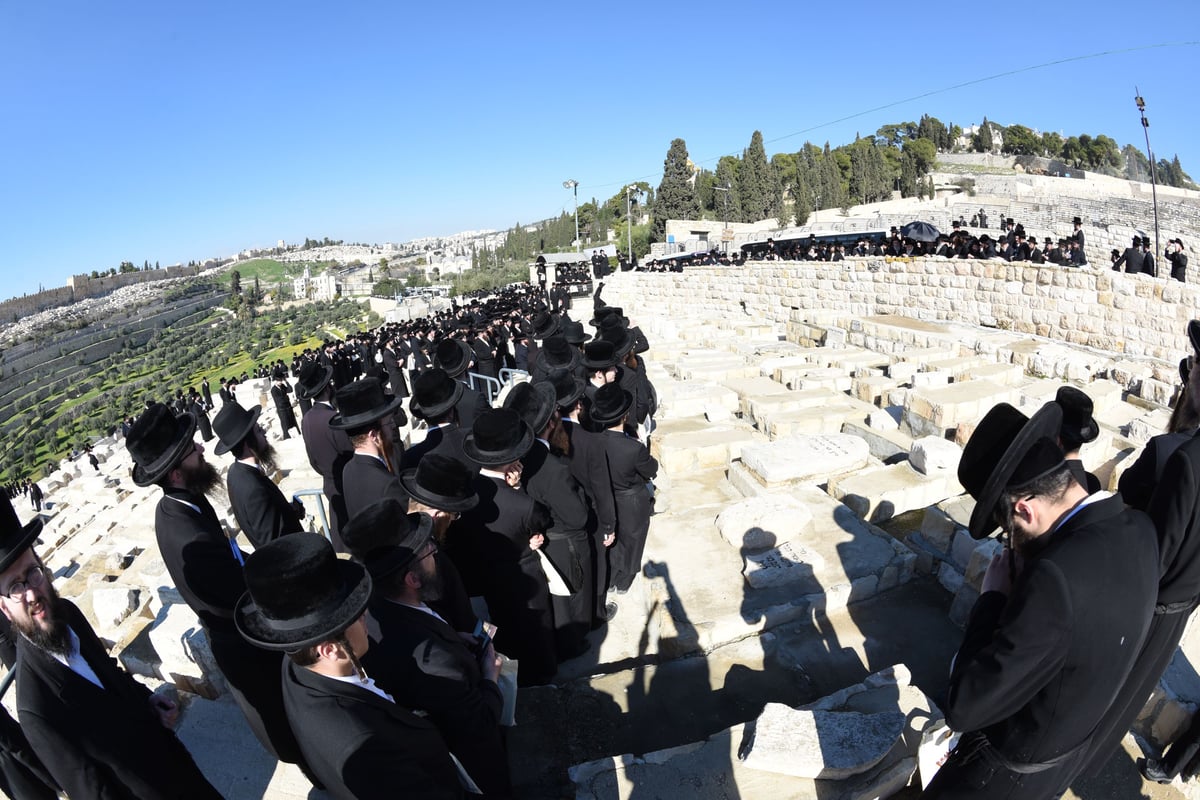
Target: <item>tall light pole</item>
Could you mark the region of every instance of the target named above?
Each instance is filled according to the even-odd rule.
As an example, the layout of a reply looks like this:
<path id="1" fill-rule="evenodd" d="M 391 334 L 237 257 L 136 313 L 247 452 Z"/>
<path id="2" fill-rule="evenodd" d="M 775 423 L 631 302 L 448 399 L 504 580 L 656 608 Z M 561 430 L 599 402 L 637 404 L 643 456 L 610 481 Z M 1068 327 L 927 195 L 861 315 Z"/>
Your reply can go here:
<path id="1" fill-rule="evenodd" d="M 632 251 L 632 228 L 631 205 L 630 197 L 632 192 L 638 195 L 642 195 L 642 191 L 634 185 L 627 185 L 625 191 L 627 207 L 627 240 L 629 264 L 632 266 L 635 261 L 634 255 Z"/>
<path id="2" fill-rule="evenodd" d="M 1159 223 L 1156 190 L 1156 168 L 1154 156 L 1149 143 L 1148 131 L 1149 123 L 1145 115 L 1145 101 L 1135 85 L 1135 101 L 1141 117 L 1141 121 L 1144 131 L 1147 148 L 1147 154 L 1150 162 L 1152 183 L 1152 194 L 1155 229 L 1155 236 L 1154 249 L 1155 277 L 1157 277 L 1157 270 L 1159 246 Z"/>
<path id="3" fill-rule="evenodd" d="M 573 191 L 575 224 L 575 239 L 577 252 L 580 252 L 581 242 L 580 244 L 579 229 L 578 210 L 577 193 L 578 181 L 573 179 L 569 179 L 563 182 L 563 187 Z"/>

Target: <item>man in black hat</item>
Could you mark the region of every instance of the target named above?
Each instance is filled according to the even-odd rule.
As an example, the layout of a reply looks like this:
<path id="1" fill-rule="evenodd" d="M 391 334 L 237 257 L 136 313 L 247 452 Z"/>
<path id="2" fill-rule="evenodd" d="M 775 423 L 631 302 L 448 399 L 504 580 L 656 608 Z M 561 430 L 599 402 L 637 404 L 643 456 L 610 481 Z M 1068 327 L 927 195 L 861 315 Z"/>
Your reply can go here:
<path id="1" fill-rule="evenodd" d="M 372 378 L 363 378 L 337 390 L 336 399 L 339 411 L 329 422 L 330 429 L 344 431 L 353 445 L 353 454 L 342 470 L 342 488 L 348 517 L 352 517 L 372 503 L 390 496 L 406 504 L 407 496 L 399 482 L 392 459 L 395 443 L 395 426 L 391 420 L 402 404 L 402 399 L 385 397 L 380 381 Z"/>
<path id="2" fill-rule="evenodd" d="M 403 352 L 403 340 L 399 332 L 385 334 L 386 339 L 384 348 L 381 352 L 383 367 L 388 377 L 388 381 L 392 395 L 402 398 L 409 396 L 408 386 L 403 373 L 403 367 L 406 356 Z"/>
<path id="3" fill-rule="evenodd" d="M 605 601 L 609 582 L 609 550 L 616 541 L 617 518 L 611 478 L 601 436 L 601 431 L 590 425 L 584 425 L 586 384 L 581 378 L 565 370 L 556 370 L 550 374 L 549 382 L 554 386 L 562 429 L 566 435 L 571 472 L 586 493 L 595 516 L 594 531 L 591 542 L 596 596 L 593 627 L 609 620 L 615 614 L 616 606 Z"/>
<path id="4" fill-rule="evenodd" d="M 413 395 L 408 407 L 412 416 L 425 422 L 428 427 L 424 439 L 408 448 L 401 457 L 401 470 L 414 469 L 426 454 L 437 452 L 465 460 L 462 449 L 462 442 L 469 430 L 461 427 L 457 420 L 457 407 L 466 389 L 465 385 L 450 378 L 445 371 L 439 368 L 432 368 L 418 375 L 413 385 Z"/>
<path id="5" fill-rule="evenodd" d="M 1143 260 L 1142 269 L 1143 273 L 1155 277 L 1157 276 L 1155 255 L 1153 251 L 1149 236 L 1142 236 L 1141 240 L 1143 255 Z"/>
<path id="6" fill-rule="evenodd" d="M 317 361 L 307 361 L 301 366 L 296 391 L 297 396 L 312 399 L 312 407 L 302 420 L 302 433 L 309 462 L 312 467 L 323 479 L 323 492 L 329 505 L 331 534 L 335 549 L 344 552 L 339 532 L 347 520 L 345 502 L 342 492 L 342 470 L 353 454 L 354 448 L 344 431 L 331 428 L 329 423 L 336 414 L 333 402 L 332 367 Z"/>
<path id="7" fill-rule="evenodd" d="M 228 470 L 226 481 L 229 499 L 240 529 L 256 548 L 283 535 L 302 530 L 303 505 L 296 501 L 289 503 L 271 477 L 277 468 L 275 448 L 267 442 L 265 433 L 257 421 L 262 407 L 256 406 L 249 412 L 235 404 L 222 407 L 215 420 L 219 441 L 215 449 L 216 456 L 231 453 L 236 460 Z"/>
<path id="8" fill-rule="evenodd" d="M 219 396 L 223 405 L 233 402 L 233 393 L 231 388 L 226 379 L 223 376 L 220 380 Z"/>
<path id="9" fill-rule="evenodd" d="M 1168 458 L 1146 507 L 1156 529 L 1160 564 L 1156 604 L 1149 631 L 1136 664 L 1112 706 L 1089 757 L 1091 771 L 1099 769 L 1125 734 L 1155 688 L 1174 655 L 1192 613 L 1200 601 L 1200 438 L 1192 436 L 1176 447 Z M 1193 768 L 1186 744 L 1163 764 L 1155 760 L 1143 767 L 1144 775 L 1153 780 L 1168 780 L 1180 771 Z M 1193 377 L 1195 359 L 1200 353 L 1200 320 L 1191 320 L 1186 327 L 1192 354 L 1192 367 L 1189 371 L 1189 391 L 1195 390 L 1200 382 L 1200 376 Z"/>
<path id="10" fill-rule="evenodd" d="M 1144 256 L 1141 250 L 1141 236 L 1139 235 L 1133 237 L 1131 246 L 1125 249 L 1124 253 L 1113 263 L 1112 271 L 1120 271 L 1123 264 L 1125 268 L 1124 271 L 1128 274 L 1135 274 L 1143 272 Z"/>
<path id="11" fill-rule="evenodd" d="M 76 605 L 56 594 L 51 575 L 32 548 L 43 526 L 40 518 L 22 526 L 6 497 L 0 501 L 0 608 L 17 633 L 17 710 L 26 738 L 52 777 L 73 800 L 93 798 L 220 798 L 171 730 L 179 713 L 173 700 L 152 693 L 117 665 Z"/>
<path id="12" fill-rule="evenodd" d="M 950 726 L 964 735 L 925 791 L 925 798 L 1057 798 L 1085 765 L 1088 750 L 1118 687 L 1129 673 L 1154 608 L 1158 561 L 1148 517 L 1127 507 L 1118 495 L 1090 494 L 1074 480 L 1056 440 L 1061 428 L 1061 406 L 1049 402 L 1031 419 L 1003 402 L 987 412 L 964 449 L 958 472 L 960 482 L 977 501 L 968 526 L 972 537 L 984 538 L 999 524 L 1011 544 L 988 568 L 960 648 L 953 661 L 944 710 Z"/>
<path id="13" fill-rule="evenodd" d="M 242 567 L 245 554 L 226 537 L 221 522 L 206 496 L 219 485 L 219 473 L 204 458 L 204 448 L 194 442 L 195 421 L 189 414 L 176 416 L 163 404 L 152 404 L 134 423 L 125 442 L 134 464 L 132 480 L 140 487 L 159 485 L 164 493 L 156 508 L 155 527 L 158 548 L 175 586 L 202 623 L 215 660 L 229 688 L 257 738 L 269 752 L 288 763 L 300 763 L 299 749 L 284 717 L 278 677 L 281 662 L 277 654 L 248 646 L 233 627 L 233 607 L 245 588 Z"/>
<path id="14" fill-rule="evenodd" d="M 601 441 L 608 467 L 617 518 L 616 540 L 609 552 L 610 573 L 609 588 L 620 595 L 627 592 L 636 576 L 641 572 L 642 561 L 652 508 L 651 499 L 647 484 L 657 476 L 658 464 L 641 442 L 625 433 L 624 426 L 633 409 L 633 396 L 617 384 L 609 384 L 598 388 L 589 410 L 589 417 L 594 427 L 603 430 Z"/>
<path id="15" fill-rule="evenodd" d="M 1100 481 L 1095 475 L 1085 470 L 1080 455 L 1082 445 L 1093 441 L 1099 436 L 1099 428 L 1093 416 L 1093 401 L 1086 393 L 1072 386 L 1064 385 L 1057 391 L 1055 401 L 1062 409 L 1062 423 L 1059 434 L 1058 441 L 1074 478 L 1091 495 L 1101 490 Z"/>
<path id="16" fill-rule="evenodd" d="M 464 442 L 464 453 L 479 470 L 471 484 L 476 500 L 453 525 L 446 543 L 455 558 L 479 564 L 475 571 L 494 622 L 498 625 L 496 649 L 520 661 L 519 682 L 522 686 L 549 684 L 557 669 L 551 599 L 539 552 L 545 544 L 544 532 L 553 523 L 549 510 L 522 491 L 523 458 L 534 445 L 533 433 L 517 413 L 507 409 L 493 409 L 480 416 Z"/>
<path id="17" fill-rule="evenodd" d="M 293 391 L 287 379 L 287 372 L 281 367 L 277 367 L 272 374 L 272 385 L 270 393 L 277 412 L 283 439 L 290 439 L 290 429 L 295 429 L 300 433 L 300 428 L 297 422 L 291 403 L 290 396 Z"/>
<path id="18" fill-rule="evenodd" d="M 399 704 L 367 675 L 361 661 L 370 648 L 365 613 L 373 590 L 370 576 L 359 563 L 338 559 L 326 539 L 316 534 L 301 533 L 274 541 L 246 558 L 246 592 L 236 606 L 236 624 L 241 635 L 255 647 L 289 654 L 283 672 L 283 692 L 288 718 L 314 774 L 336 798 L 379 798 L 405 795 L 434 798 L 461 798 L 463 794 L 454 763 L 435 725 Z"/>
<path id="19" fill-rule="evenodd" d="M 450 378 L 463 384 L 466 389 L 456 404 L 457 415 L 460 426 L 469 428 L 477 416 L 489 407 L 482 386 L 473 390 L 468 384 L 467 374 L 473 358 L 473 353 L 466 343 L 453 339 L 445 339 L 437 344 L 434 353 L 434 366 L 444 370 Z"/>
<path id="20" fill-rule="evenodd" d="M 379 640 L 372 640 L 363 665 L 383 689 L 402 706 L 422 709 L 439 730 L 448 747 L 486 796 L 511 796 L 512 789 L 500 725 L 503 698 L 497 683 L 501 664 L 490 640 L 475 640 L 470 644 L 428 604 L 440 598 L 442 589 L 436 554 L 439 548 L 432 519 L 425 513 L 407 513 L 396 500 L 385 500 L 370 506 L 350 521 L 345 537 L 356 560 L 364 565 L 375 584 L 370 611 L 379 628 Z M 470 485 L 470 471 L 466 473 L 466 487 Z"/>
<path id="21" fill-rule="evenodd" d="M 1186 251 L 1181 239 L 1176 238 L 1168 241 L 1168 245 L 1165 249 L 1165 256 L 1168 262 L 1171 266 L 1171 275 L 1172 279 L 1182 282 L 1186 282 L 1186 270 L 1188 259 Z"/>
<path id="22" fill-rule="evenodd" d="M 536 442 L 522 460 L 522 480 L 528 495 L 548 508 L 554 521 L 546 533 L 545 552 L 571 590 L 570 596 L 552 596 L 556 633 L 556 647 L 561 661 L 573 658 L 587 651 L 586 635 L 592 627 L 595 591 L 595 574 L 588 537 L 589 509 L 582 489 L 572 475 L 565 454 L 569 444 L 558 418 L 554 387 L 546 382 L 517 384 L 505 399 L 503 407 L 517 412 L 534 433 Z"/>

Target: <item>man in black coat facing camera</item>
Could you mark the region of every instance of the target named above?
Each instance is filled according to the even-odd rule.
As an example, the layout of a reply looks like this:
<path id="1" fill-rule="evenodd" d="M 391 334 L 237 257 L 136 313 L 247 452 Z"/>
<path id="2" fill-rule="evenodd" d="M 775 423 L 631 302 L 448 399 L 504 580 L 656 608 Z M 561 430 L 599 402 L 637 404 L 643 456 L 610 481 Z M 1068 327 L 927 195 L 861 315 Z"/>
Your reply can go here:
<path id="1" fill-rule="evenodd" d="M 17 708 L 24 734 L 52 777 L 73 800 L 124 798 L 131 800 L 217 799 L 221 795 L 210 785 L 171 729 L 179 713 L 173 701 L 152 693 L 115 664 L 77 606 L 56 593 L 51 576 L 32 548 L 42 526 L 40 519 L 22 526 L 5 498 L 0 516 L 0 608 L 17 633 Z M 15 795 L 22 799 L 56 796 L 53 792 L 22 793 Z"/>
<path id="2" fill-rule="evenodd" d="M 1003 798 L 1027 800 L 1058 797 L 1085 765 L 1089 748 L 1119 687 L 1130 673 L 1154 608 L 1158 569 L 1151 521 L 1143 513 L 1127 508 L 1119 495 L 1089 494 L 1074 479 L 1056 440 L 1061 427 L 1061 406 L 1048 402 L 1032 419 L 1003 402 L 989 411 L 965 446 L 958 472 L 960 482 L 977 501 L 968 527 L 973 538 L 984 538 L 998 525 L 1010 536 L 1011 546 L 989 566 L 960 648 L 953 662 L 945 709 L 947 723 L 964 735 L 925 791 L 924 798 Z"/>

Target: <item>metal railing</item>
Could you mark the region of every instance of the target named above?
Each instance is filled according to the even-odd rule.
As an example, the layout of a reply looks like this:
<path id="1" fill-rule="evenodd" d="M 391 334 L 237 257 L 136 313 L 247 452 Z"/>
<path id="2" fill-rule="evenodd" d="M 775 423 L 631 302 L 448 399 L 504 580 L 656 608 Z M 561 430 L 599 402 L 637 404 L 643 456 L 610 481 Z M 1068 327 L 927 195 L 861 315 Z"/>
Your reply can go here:
<path id="1" fill-rule="evenodd" d="M 331 529 L 325 507 L 325 501 L 323 489 L 310 489 L 297 491 L 293 493 L 293 500 L 300 500 L 301 497 L 308 496 L 312 496 L 317 498 L 318 517 L 321 523 L 323 535 L 333 544 Z"/>
<path id="2" fill-rule="evenodd" d="M 468 384 L 471 389 L 479 391 L 481 381 L 489 407 L 493 404 L 501 389 L 501 382 L 495 378 L 477 373 L 472 372 L 468 372 Z"/>

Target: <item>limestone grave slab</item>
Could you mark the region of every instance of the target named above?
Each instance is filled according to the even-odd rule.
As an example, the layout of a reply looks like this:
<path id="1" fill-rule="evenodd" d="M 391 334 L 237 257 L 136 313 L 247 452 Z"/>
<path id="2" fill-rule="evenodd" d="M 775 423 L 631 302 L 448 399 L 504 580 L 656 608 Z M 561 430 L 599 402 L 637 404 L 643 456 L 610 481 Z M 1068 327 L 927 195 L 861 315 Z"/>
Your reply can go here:
<path id="1" fill-rule="evenodd" d="M 980 362 L 966 370 L 960 379 L 967 380 L 988 380 L 999 385 L 1010 386 L 1020 385 L 1025 379 L 1025 372 L 1020 366 L 1008 363 Z"/>
<path id="2" fill-rule="evenodd" d="M 795 777 L 828 780 L 842 780 L 869 770 L 885 758 L 900 737 L 905 723 L 905 715 L 897 710 L 865 714 L 855 711 L 801 710 L 778 703 L 768 703 L 756 721 L 754 744 L 743 763 L 751 768 Z"/>
<path id="3" fill-rule="evenodd" d="M 857 377 L 852 380 L 850 391 L 851 395 L 862 401 L 875 405 L 879 405 L 891 389 L 897 388 L 898 383 L 894 378 L 879 376 L 867 376 L 865 377 Z"/>
<path id="4" fill-rule="evenodd" d="M 842 401 L 846 398 L 841 393 L 824 389 L 813 389 L 802 391 L 787 390 L 785 386 L 783 392 L 750 397 L 747 402 L 749 416 L 761 427 L 763 420 L 770 415 L 805 409 L 821 408 Z"/>
<path id="5" fill-rule="evenodd" d="M 872 457 L 884 461 L 909 452 L 911 448 L 912 441 L 911 437 L 897 426 L 890 430 L 883 428 L 877 428 L 861 421 L 848 421 L 843 424 L 842 432 L 862 439 L 867 443 Z"/>
<path id="6" fill-rule="evenodd" d="M 906 668 L 896 665 L 801 709 L 816 713 L 900 714 L 904 720 L 892 747 L 874 767 L 853 776 L 830 780 L 799 777 L 754 768 L 738 759 L 738 753 L 747 740 L 751 725 L 739 724 L 699 742 L 640 755 L 625 754 L 600 759 L 571 767 L 568 774 L 574 783 L 577 800 L 628 800 L 639 797 L 686 798 L 701 800 L 728 800 L 732 786 L 740 797 L 791 800 L 861 800 L 891 796 L 908 784 L 915 772 L 920 733 L 929 718 L 939 718 L 942 712 L 913 684 Z M 759 747 L 756 731 L 754 749 Z"/>
<path id="7" fill-rule="evenodd" d="M 752 471 L 767 485 L 797 482 L 823 482 L 833 475 L 859 469 L 866 465 L 870 456 L 869 448 L 864 440 L 847 434 L 835 433 L 791 436 L 767 443 L 746 445 L 741 450 L 741 458 L 744 465 Z"/>
<path id="8" fill-rule="evenodd" d="M 994 405 L 1001 402 L 1017 405 L 1018 393 L 1016 389 L 983 380 L 978 380 L 924 389 L 913 389 L 908 393 L 903 416 L 914 436 L 930 435 L 943 437 L 963 422 L 975 423 Z"/>
<path id="9" fill-rule="evenodd" d="M 732 391 L 738 396 L 740 413 L 744 416 L 750 416 L 750 404 L 754 398 L 779 396 L 789 394 L 790 390 L 782 384 L 761 375 L 756 375 L 751 377 L 734 379 L 722 381 L 720 385 Z"/>
<path id="10" fill-rule="evenodd" d="M 956 472 L 963 450 L 955 444 L 943 438 L 927 436 L 914 441 L 909 453 L 909 462 L 915 470 L 923 474 L 930 474 L 938 472 Z"/>
<path id="11" fill-rule="evenodd" d="M 731 413 L 739 410 L 739 400 L 736 394 L 728 389 L 712 383 L 671 381 L 664 383 L 656 383 L 655 388 L 659 398 L 659 408 L 655 419 L 661 419 L 702 416 L 706 408 L 717 405 L 727 408 Z"/>
<path id="12" fill-rule="evenodd" d="M 788 585 L 805 594 L 820 592 L 822 587 L 815 577 L 816 573 L 825 569 L 825 558 L 796 541 L 787 541 L 762 553 L 746 553 L 744 573 L 748 584 L 754 588 L 769 588 Z"/>
<path id="13" fill-rule="evenodd" d="M 844 503 L 861 517 L 872 522 L 880 522 L 909 511 L 925 507 L 963 492 L 954 473 L 942 470 L 929 474 L 918 472 L 908 461 L 840 476 L 830 480 L 828 489 L 830 494 Z"/>
<path id="14" fill-rule="evenodd" d="M 745 500 L 726 507 L 716 518 L 716 525 L 722 536 L 733 546 L 751 551 L 770 548 L 781 542 L 786 542 L 804 535 L 812 527 L 812 515 L 807 506 L 793 495 L 766 495 L 753 499 Z"/>
<path id="15" fill-rule="evenodd" d="M 682 432 L 657 431 L 651 442 L 651 450 L 663 468 L 669 472 L 677 472 L 721 466 L 740 457 L 745 447 L 766 441 L 762 434 L 747 427 L 713 425 L 702 421 L 702 427 L 697 430 Z"/>

